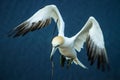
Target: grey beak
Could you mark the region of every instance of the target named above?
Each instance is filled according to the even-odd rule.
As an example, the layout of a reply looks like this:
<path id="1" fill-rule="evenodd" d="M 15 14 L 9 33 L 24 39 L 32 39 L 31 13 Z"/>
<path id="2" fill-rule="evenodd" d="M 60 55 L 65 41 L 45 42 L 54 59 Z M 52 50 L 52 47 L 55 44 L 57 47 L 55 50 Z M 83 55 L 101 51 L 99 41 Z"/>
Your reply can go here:
<path id="1" fill-rule="evenodd" d="M 52 62 L 53 56 L 54 54 L 57 49 L 57 47 L 52 47 L 51 56 L 50 54 L 50 59 Z"/>

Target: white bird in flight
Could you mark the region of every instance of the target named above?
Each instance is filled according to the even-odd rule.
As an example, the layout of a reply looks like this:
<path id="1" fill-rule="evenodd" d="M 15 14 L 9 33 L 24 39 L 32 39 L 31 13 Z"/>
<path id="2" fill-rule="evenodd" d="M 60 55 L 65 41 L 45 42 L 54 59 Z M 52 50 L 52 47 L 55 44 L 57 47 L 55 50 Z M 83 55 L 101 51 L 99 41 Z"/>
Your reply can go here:
<path id="1" fill-rule="evenodd" d="M 51 23 L 51 19 L 53 19 L 57 24 L 58 31 L 58 35 L 52 39 L 52 49 L 50 57 L 51 60 L 56 50 L 59 49 L 59 51 L 61 54 L 61 66 L 65 66 L 64 65 L 66 59 L 70 65 L 73 61 L 76 65 L 80 65 L 82 68 L 86 69 L 87 67 L 81 63 L 77 56 L 77 51 L 80 52 L 83 47 L 84 43 L 86 43 L 87 52 L 88 60 L 89 60 L 91 65 L 97 60 L 97 68 L 100 69 L 104 70 L 106 66 L 108 69 L 109 64 L 107 55 L 104 42 L 103 34 L 101 30 L 100 26 L 94 17 L 91 16 L 81 30 L 74 36 L 69 38 L 64 35 L 64 29 L 65 25 L 61 15 L 58 9 L 55 5 L 48 5 L 39 10 L 31 17 L 13 29 L 10 35 L 8 36 L 17 37 L 22 35 L 23 36 L 27 33 L 35 30 L 40 29 L 50 24 Z"/>

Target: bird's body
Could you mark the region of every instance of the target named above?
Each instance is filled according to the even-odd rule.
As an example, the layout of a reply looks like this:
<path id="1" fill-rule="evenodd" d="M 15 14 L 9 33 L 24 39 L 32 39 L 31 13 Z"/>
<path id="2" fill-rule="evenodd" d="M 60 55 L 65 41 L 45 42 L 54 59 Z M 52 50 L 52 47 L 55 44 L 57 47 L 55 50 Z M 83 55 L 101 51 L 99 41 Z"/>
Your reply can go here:
<path id="1" fill-rule="evenodd" d="M 60 48 L 58 48 L 61 54 L 69 58 L 75 58 L 76 56 L 75 51 L 73 47 L 73 42 L 75 41 L 71 38 L 66 37 L 62 36 L 57 36 L 58 38 L 61 37 L 64 39 L 63 44 L 58 47 Z M 56 38 L 56 37 L 55 36 L 55 38 Z"/>
<path id="2" fill-rule="evenodd" d="M 55 38 L 59 38 L 58 39 L 62 37 L 63 41 L 63 44 L 58 47 L 59 51 L 61 54 L 62 55 L 66 57 L 66 60 L 72 59 L 74 62 L 74 63 L 79 65 L 83 67 L 83 68 L 87 68 L 83 65 L 82 64 L 78 59 L 77 57 L 77 53 L 74 47 L 74 42 L 75 38 L 70 38 L 63 36 L 59 36 L 55 37 Z M 53 38 L 53 39 L 54 39 L 54 38 Z"/>
<path id="3" fill-rule="evenodd" d="M 52 49 L 50 57 L 52 59 L 53 54 L 55 53 L 56 49 L 59 49 L 60 54 L 61 52 L 62 58 L 60 59 L 63 59 L 62 61 L 64 62 L 64 59 L 70 60 L 70 63 L 74 62 L 75 64 L 79 65 L 84 68 L 88 68 L 82 64 L 79 60 L 77 56 L 77 52 L 76 51 L 80 52 L 83 47 L 84 43 L 86 42 L 87 51 L 88 59 L 91 63 L 91 66 L 96 60 L 98 61 L 97 64 L 98 70 L 101 66 L 103 71 L 106 65 L 108 66 L 108 60 L 105 47 L 104 42 L 103 34 L 101 29 L 100 26 L 95 18 L 91 16 L 81 30 L 75 35 L 69 38 L 64 35 L 64 29 L 65 25 L 61 15 L 58 9 L 55 5 L 48 5 L 38 11 L 31 17 L 27 20 L 22 23 L 15 28 L 13 30 L 12 34 L 9 35 L 15 37 L 22 35 L 23 36 L 27 33 L 34 30 L 42 28 L 46 26 L 51 23 L 51 19 L 52 17 L 57 24 L 58 31 L 58 35 L 55 37 L 53 39 L 51 43 L 52 43 Z"/>

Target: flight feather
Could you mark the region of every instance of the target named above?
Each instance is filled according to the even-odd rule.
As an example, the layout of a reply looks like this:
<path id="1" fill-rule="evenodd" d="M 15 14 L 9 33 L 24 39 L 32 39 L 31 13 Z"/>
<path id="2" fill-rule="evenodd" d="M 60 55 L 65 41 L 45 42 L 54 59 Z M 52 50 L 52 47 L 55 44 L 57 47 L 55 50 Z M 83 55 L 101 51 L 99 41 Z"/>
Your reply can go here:
<path id="1" fill-rule="evenodd" d="M 47 6 L 46 6 L 39 10 L 32 16 L 30 18 L 23 22 L 19 25 L 13 29 L 12 30 L 9 35 L 9 36 L 16 37 L 23 35 L 21 36 L 23 36 L 29 32 L 32 31 L 40 29 L 50 24 L 51 22 L 51 17 L 57 24 L 59 34 L 64 35 L 63 32 L 64 34 L 64 22 L 60 13 L 58 9 L 55 5 L 49 5 Z"/>

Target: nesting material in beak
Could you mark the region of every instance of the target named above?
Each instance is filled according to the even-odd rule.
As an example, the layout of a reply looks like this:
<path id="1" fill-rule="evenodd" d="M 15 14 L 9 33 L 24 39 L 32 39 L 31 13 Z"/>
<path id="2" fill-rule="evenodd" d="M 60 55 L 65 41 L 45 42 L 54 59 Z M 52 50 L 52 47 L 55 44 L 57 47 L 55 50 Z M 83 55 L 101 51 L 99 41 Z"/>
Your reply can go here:
<path id="1" fill-rule="evenodd" d="M 53 60 L 53 56 L 55 52 L 57 49 L 57 47 L 52 47 L 51 55 L 50 56 L 50 60 L 52 61 Z"/>
<path id="2" fill-rule="evenodd" d="M 51 62 L 52 66 L 52 69 L 51 80 L 53 80 L 54 68 L 53 56 L 55 52 L 57 49 L 57 47 L 52 47 L 52 49 L 50 57 Z"/>

